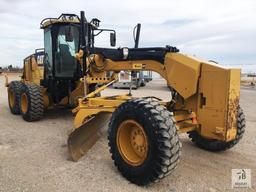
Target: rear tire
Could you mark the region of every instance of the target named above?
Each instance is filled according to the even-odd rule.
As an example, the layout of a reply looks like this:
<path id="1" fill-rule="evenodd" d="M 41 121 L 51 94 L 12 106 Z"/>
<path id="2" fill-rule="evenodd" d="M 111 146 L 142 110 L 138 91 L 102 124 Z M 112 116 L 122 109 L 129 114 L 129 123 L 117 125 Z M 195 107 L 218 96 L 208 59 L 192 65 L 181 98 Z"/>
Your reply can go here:
<path id="1" fill-rule="evenodd" d="M 193 143 L 194 141 L 196 145 L 201 148 L 210 151 L 215 152 L 227 150 L 231 148 L 237 144 L 241 139 L 242 138 L 245 131 L 246 124 L 245 120 L 245 116 L 242 109 L 241 109 L 239 105 L 238 109 L 237 122 L 237 134 L 235 139 L 233 140 L 228 142 L 224 142 L 215 140 L 211 140 L 204 138 L 197 133 L 196 131 L 190 132 L 188 133 L 189 137 L 192 141 Z"/>
<path id="2" fill-rule="evenodd" d="M 20 93 L 22 86 L 23 83 L 20 81 L 14 81 L 10 82 L 10 83 L 8 87 L 8 100 L 9 106 L 11 113 L 16 115 L 20 114 Z"/>
<path id="3" fill-rule="evenodd" d="M 147 99 L 141 99 L 131 100 L 120 105 L 113 114 L 110 121 L 108 133 L 108 138 L 110 150 L 114 163 L 123 176 L 131 182 L 140 185 L 146 185 L 160 180 L 173 171 L 178 164 L 181 153 L 181 144 L 179 140 L 174 119 L 171 113 L 155 99 L 149 98 Z M 137 138 L 135 138 L 132 132 L 135 127 L 143 130 L 139 131 L 135 130 L 140 135 L 144 135 L 143 139 L 138 139 L 138 144 L 134 145 L 132 144 Z M 139 145 L 143 140 L 146 145 Z M 119 133 L 123 128 L 124 134 Z M 126 123 L 126 127 L 122 126 Z M 130 128 L 132 131 L 129 133 Z"/>
<path id="4" fill-rule="evenodd" d="M 42 91 L 41 87 L 33 83 L 28 83 L 30 84 L 24 84 L 22 87 L 21 94 L 20 107 L 22 116 L 24 120 L 30 122 L 39 120 L 43 117 L 44 109 L 44 103 Z"/>

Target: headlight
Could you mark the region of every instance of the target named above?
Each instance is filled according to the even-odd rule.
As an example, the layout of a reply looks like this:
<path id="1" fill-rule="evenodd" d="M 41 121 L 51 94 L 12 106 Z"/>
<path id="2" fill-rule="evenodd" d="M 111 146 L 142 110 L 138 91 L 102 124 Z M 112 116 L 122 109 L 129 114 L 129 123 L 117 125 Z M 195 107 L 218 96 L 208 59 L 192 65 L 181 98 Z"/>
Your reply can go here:
<path id="1" fill-rule="evenodd" d="M 126 60 L 128 58 L 129 50 L 127 47 L 124 47 L 123 50 L 123 59 Z"/>

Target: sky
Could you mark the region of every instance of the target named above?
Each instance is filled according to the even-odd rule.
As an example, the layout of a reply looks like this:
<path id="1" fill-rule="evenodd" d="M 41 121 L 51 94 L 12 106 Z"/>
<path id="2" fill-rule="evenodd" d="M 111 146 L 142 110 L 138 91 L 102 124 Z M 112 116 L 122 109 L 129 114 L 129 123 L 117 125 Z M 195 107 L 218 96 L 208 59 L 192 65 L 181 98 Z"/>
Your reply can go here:
<path id="1" fill-rule="evenodd" d="M 193 55 L 206 60 L 213 60 L 221 64 L 231 66 L 242 67 L 243 71 L 249 72 L 256 71 L 256 0 L 250 0 L 159 0 L 155 1 L 145 0 L 125 0 L 127 1 L 113 0 L 104 1 L 98 0 L 71 0 L 73 1 L 57 0 L 0 0 L 0 16 L 1 20 L 0 29 L 0 66 L 12 65 L 17 66 L 22 66 L 23 59 L 34 52 L 34 49 L 43 47 L 43 30 L 39 28 L 41 20 L 47 17 L 57 17 L 62 13 L 74 13 L 79 15 L 80 10 L 84 10 L 88 21 L 95 17 L 101 20 L 101 27 L 115 29 L 117 32 L 117 47 L 133 47 L 134 43 L 132 34 L 134 26 L 138 23 L 142 24 L 140 43 L 139 47 L 162 46 L 170 45 L 178 47 L 182 53 Z M 109 47 L 109 34 L 102 34 L 96 41 L 97 46 Z"/>

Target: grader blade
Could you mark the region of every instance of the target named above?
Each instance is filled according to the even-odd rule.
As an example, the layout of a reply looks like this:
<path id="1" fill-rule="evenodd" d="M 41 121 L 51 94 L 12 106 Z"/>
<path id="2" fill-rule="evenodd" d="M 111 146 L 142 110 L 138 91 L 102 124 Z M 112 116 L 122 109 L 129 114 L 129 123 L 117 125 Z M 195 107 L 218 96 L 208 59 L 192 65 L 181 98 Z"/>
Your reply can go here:
<path id="1" fill-rule="evenodd" d="M 100 129 L 106 125 L 110 117 L 110 113 L 99 113 L 99 114 L 90 119 L 90 120 L 80 127 L 76 129 L 69 135 L 68 140 L 68 148 L 71 155 L 72 160 L 74 161 L 78 161 L 81 157 L 85 155 L 88 150 L 97 142 L 101 135 L 100 130 Z"/>

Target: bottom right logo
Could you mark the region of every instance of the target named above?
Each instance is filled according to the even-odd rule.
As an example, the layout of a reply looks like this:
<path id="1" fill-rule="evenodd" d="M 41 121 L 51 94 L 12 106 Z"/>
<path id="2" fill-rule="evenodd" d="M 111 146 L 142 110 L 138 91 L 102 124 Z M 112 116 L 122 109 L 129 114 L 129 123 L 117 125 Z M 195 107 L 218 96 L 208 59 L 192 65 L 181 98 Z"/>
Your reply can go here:
<path id="1" fill-rule="evenodd" d="M 232 188 L 251 188 L 251 169 L 232 169 Z"/>

